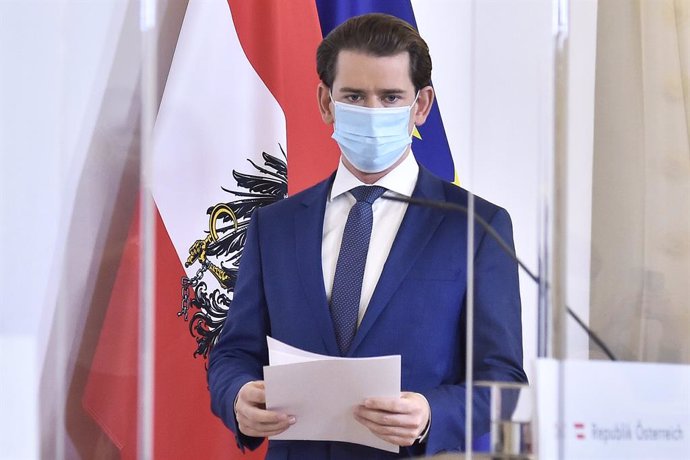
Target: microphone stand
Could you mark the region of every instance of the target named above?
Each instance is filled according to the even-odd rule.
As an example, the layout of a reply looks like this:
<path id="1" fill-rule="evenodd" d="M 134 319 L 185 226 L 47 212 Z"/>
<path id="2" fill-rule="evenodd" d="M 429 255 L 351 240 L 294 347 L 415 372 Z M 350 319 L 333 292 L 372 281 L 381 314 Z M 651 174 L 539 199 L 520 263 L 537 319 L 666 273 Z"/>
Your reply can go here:
<path id="1" fill-rule="evenodd" d="M 381 198 L 388 200 L 406 203 L 413 205 L 469 214 L 467 207 L 458 204 L 417 198 L 407 197 L 401 195 L 393 196 L 383 195 Z M 535 283 L 539 284 L 541 280 L 538 276 L 531 271 L 517 256 L 515 252 L 491 226 L 491 225 L 480 216 L 475 213 L 474 218 L 500 246 L 504 252 L 510 256 L 512 260 L 516 262 Z M 570 307 L 566 305 L 567 312 L 595 343 L 607 356 L 612 361 L 617 361 L 616 357 L 594 331 L 592 331 Z"/>

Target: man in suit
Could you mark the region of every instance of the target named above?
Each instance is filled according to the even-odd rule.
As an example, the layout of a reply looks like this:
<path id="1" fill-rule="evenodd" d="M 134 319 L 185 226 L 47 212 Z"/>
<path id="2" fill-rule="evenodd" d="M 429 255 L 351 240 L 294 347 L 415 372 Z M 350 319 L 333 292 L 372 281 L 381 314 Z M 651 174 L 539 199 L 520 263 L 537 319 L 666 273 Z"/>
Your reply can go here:
<path id="1" fill-rule="evenodd" d="M 398 195 L 467 205 L 467 191 L 437 178 L 416 163 L 410 148 L 413 127 L 423 124 L 432 106 L 431 63 L 426 43 L 410 25 L 389 15 L 371 14 L 350 19 L 327 35 L 317 51 L 318 103 L 324 123 L 334 124 L 334 137 L 343 153 L 336 173 L 328 179 L 296 195 L 254 212 L 248 233 L 230 316 L 210 359 L 208 376 L 213 410 L 235 434 L 239 447 L 256 448 L 266 437 L 283 432 L 298 421 L 293 415 L 266 410 L 261 368 L 268 363 L 266 335 L 313 353 L 352 357 L 401 355 L 402 375 L 400 398 L 368 398 L 352 415 L 377 436 L 402 447 L 400 456 L 425 455 L 465 448 L 465 308 L 467 281 L 467 216 L 378 198 Z M 474 248 L 474 375 L 477 380 L 527 381 L 522 368 L 521 318 L 517 266 L 481 227 L 475 226 Z M 306 441 L 271 441 L 267 458 L 332 459 L 388 458 L 396 455 L 368 447 L 345 443 Z M 512 227 L 507 211 L 475 196 L 475 211 L 512 245 Z"/>

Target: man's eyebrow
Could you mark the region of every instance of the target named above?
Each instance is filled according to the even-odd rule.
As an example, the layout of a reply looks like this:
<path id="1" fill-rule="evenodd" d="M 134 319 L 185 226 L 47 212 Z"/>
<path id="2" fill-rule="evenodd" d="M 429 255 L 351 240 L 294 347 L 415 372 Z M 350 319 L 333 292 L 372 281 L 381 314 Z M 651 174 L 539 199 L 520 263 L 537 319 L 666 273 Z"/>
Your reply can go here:
<path id="1" fill-rule="evenodd" d="M 348 92 L 346 93 L 364 93 L 365 91 L 361 89 L 348 87 L 343 87 L 338 90 L 342 93 Z"/>
<path id="2" fill-rule="evenodd" d="M 377 93 L 382 94 L 400 94 L 405 93 L 405 90 L 397 88 L 391 88 L 389 89 L 383 89 L 377 90 Z M 344 93 L 366 93 L 366 91 L 362 89 L 357 88 L 345 87 L 339 88 L 339 92 Z"/>

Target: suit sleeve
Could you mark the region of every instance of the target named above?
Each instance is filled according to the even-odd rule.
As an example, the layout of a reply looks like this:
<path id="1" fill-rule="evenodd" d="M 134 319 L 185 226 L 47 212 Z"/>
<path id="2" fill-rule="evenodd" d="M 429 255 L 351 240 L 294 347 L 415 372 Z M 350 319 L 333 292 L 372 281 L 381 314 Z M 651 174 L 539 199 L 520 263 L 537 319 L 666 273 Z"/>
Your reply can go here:
<path id="1" fill-rule="evenodd" d="M 238 428 L 234 413 L 234 402 L 241 387 L 248 382 L 263 379 L 263 366 L 269 362 L 265 335 L 271 335 L 263 284 L 261 256 L 259 244 L 259 210 L 255 210 L 248 229 L 236 286 L 226 322 L 217 343 L 210 354 L 208 373 L 208 380 L 212 410 L 234 434 L 239 448 L 248 447 L 253 450 L 260 445 L 263 439 L 243 435 Z"/>
<path id="2" fill-rule="evenodd" d="M 517 265 L 501 248 L 495 240 L 477 225 L 474 261 L 474 349 L 473 372 L 475 381 L 482 380 L 522 382 L 527 381 L 522 365 L 521 309 Z M 431 407 L 431 425 L 425 447 L 426 454 L 465 449 L 465 389 L 463 372 L 462 381 L 440 386 L 424 393 Z M 473 432 L 475 437 L 487 432 L 489 427 L 488 410 L 488 393 L 475 390 L 473 397 Z M 499 208 L 488 222 L 508 244 L 513 248 L 512 227 L 510 217 L 505 209 Z M 467 323 L 463 317 L 463 326 Z"/>

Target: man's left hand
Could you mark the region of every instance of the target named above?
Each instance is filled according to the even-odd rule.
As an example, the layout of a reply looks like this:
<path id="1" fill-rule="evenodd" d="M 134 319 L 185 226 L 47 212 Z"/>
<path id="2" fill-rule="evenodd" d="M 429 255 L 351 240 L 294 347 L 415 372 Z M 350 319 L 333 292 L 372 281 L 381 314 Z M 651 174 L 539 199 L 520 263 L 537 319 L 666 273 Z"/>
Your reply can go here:
<path id="1" fill-rule="evenodd" d="M 365 400 L 364 404 L 357 407 L 355 411 L 355 418 L 378 437 L 384 440 L 400 446 L 411 446 L 425 429 L 429 421 L 430 411 L 427 400 L 421 394 L 409 392 L 402 392 L 400 398 L 370 398 Z"/>

